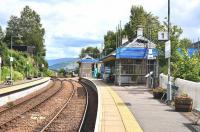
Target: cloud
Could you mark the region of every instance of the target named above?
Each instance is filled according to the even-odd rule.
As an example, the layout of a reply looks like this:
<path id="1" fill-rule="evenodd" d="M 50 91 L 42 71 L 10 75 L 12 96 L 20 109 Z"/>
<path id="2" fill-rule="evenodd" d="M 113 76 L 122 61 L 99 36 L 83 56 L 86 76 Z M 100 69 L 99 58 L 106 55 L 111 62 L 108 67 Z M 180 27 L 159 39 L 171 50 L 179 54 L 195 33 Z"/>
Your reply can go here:
<path id="1" fill-rule="evenodd" d="M 15 15 L 19 16 L 21 11 L 25 5 L 29 5 L 33 9 L 41 16 L 41 21 L 46 31 L 45 38 L 45 43 L 47 51 L 47 58 L 53 58 L 70 57 L 75 56 L 77 57 L 82 47 L 89 45 L 98 46 L 99 48 L 102 42 L 103 44 L 103 37 L 107 30 L 115 30 L 116 25 L 122 20 L 122 25 L 129 21 L 130 10 L 132 5 L 142 5 L 144 9 L 159 17 L 162 22 L 167 15 L 167 0 L 100 0 L 36 0 L 1 0 L 0 9 L 0 22 L 1 26 L 5 29 L 6 23 L 11 15 Z M 172 23 L 180 26 L 184 29 L 183 37 L 194 38 L 199 36 L 200 30 L 200 25 L 199 21 L 200 15 L 199 8 L 200 10 L 200 0 L 184 0 L 184 2 L 181 0 L 171 0 L 171 19 Z"/>

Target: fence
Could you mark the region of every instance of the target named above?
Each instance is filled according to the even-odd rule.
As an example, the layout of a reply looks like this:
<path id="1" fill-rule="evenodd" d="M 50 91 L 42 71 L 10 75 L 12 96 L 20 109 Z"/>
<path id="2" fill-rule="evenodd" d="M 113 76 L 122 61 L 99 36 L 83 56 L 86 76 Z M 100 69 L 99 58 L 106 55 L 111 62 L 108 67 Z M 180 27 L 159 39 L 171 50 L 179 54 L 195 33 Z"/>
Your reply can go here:
<path id="1" fill-rule="evenodd" d="M 178 93 L 187 93 L 193 100 L 193 108 L 197 110 L 200 110 L 200 82 L 194 82 L 190 81 L 177 78 L 175 81 L 175 85 L 179 87 Z M 159 79 L 160 83 L 160 87 L 167 88 L 167 81 L 168 79 L 166 75 L 162 74 L 160 74 L 160 78 Z"/>

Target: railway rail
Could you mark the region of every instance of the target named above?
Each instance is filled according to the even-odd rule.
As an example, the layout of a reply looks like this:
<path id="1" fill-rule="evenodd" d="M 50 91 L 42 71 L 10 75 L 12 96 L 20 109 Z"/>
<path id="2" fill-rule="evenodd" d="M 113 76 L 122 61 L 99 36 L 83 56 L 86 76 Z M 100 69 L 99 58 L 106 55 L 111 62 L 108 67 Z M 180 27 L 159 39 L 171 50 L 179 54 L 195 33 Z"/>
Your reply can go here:
<path id="1" fill-rule="evenodd" d="M 84 121 L 87 109 L 88 101 L 88 93 L 86 88 L 77 82 L 71 80 L 67 80 L 55 80 L 53 84 L 50 88 L 43 90 L 43 92 L 36 95 L 27 100 L 21 102 L 9 108 L 0 111 L 0 131 L 56 131 L 67 131 L 65 130 L 74 131 L 80 131 Z M 33 120 L 33 115 L 36 115 Z M 70 85 L 71 83 L 71 89 Z"/>
<path id="2" fill-rule="evenodd" d="M 61 90 L 61 86 L 58 84 L 61 83 L 59 80 L 56 80 L 54 84 L 49 88 L 41 93 L 35 96 L 28 100 L 26 100 L 22 102 L 4 110 L 0 112 L 0 131 L 3 130 L 18 118 L 22 117 L 20 116 L 22 115 L 29 111 L 33 109 L 37 106 L 44 102 L 53 96 Z"/>
<path id="3" fill-rule="evenodd" d="M 82 126 L 84 121 L 87 110 L 88 104 L 88 92 L 86 88 L 77 82 L 75 81 L 70 80 L 73 86 L 73 92 L 70 97 L 62 107 L 49 122 L 45 125 L 43 127 L 40 131 L 40 132 L 49 131 L 81 131 Z M 68 118 L 69 119 L 64 118 L 63 119 L 64 115 L 68 115 L 72 112 L 73 113 L 75 112 L 71 118 L 73 118 L 72 120 Z M 76 113 L 77 110 L 80 113 Z M 77 109 L 72 109 L 75 108 Z"/>

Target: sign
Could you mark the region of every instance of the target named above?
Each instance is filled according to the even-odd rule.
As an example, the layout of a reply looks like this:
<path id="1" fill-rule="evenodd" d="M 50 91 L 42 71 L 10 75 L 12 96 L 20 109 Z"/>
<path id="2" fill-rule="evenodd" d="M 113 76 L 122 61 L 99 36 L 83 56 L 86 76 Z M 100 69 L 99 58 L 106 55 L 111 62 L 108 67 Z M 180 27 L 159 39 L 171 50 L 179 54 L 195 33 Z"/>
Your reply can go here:
<path id="1" fill-rule="evenodd" d="M 147 60 L 156 59 L 156 57 L 155 57 L 151 54 L 149 54 L 147 58 L 149 59 Z"/>
<path id="2" fill-rule="evenodd" d="M 158 32 L 158 40 L 163 41 L 167 41 L 168 39 L 168 32 Z"/>
<path id="3" fill-rule="evenodd" d="M 13 57 L 10 57 L 10 62 L 13 62 Z"/>
<path id="4" fill-rule="evenodd" d="M 168 42 L 165 42 L 165 58 L 170 58 L 171 54 L 171 45 L 170 41 L 166 41 Z"/>
<path id="5" fill-rule="evenodd" d="M 153 54 L 153 49 L 148 49 L 148 52 L 147 59 L 151 60 L 152 59 L 156 59 L 155 55 L 154 57 Z"/>
<path id="6" fill-rule="evenodd" d="M 110 67 L 105 67 L 105 73 L 109 73 L 107 74 L 111 73 L 111 71 Z"/>

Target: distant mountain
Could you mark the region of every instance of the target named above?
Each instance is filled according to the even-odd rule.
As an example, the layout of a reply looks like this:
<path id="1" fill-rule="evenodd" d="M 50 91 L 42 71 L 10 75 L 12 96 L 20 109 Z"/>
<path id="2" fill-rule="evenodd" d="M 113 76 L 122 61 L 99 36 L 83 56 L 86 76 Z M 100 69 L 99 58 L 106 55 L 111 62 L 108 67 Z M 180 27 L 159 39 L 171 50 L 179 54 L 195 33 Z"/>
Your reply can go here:
<path id="1" fill-rule="evenodd" d="M 61 59 L 57 59 L 47 60 L 49 66 L 51 66 L 55 64 L 58 64 L 64 62 L 71 62 L 76 61 L 79 59 L 77 58 L 59 58 Z"/>
<path id="2" fill-rule="evenodd" d="M 63 68 L 64 69 L 66 69 L 70 71 L 76 69 L 78 67 L 77 60 L 78 62 L 78 58 L 61 58 L 63 59 L 48 60 L 49 68 L 50 69 L 56 71 L 58 71 Z"/>

